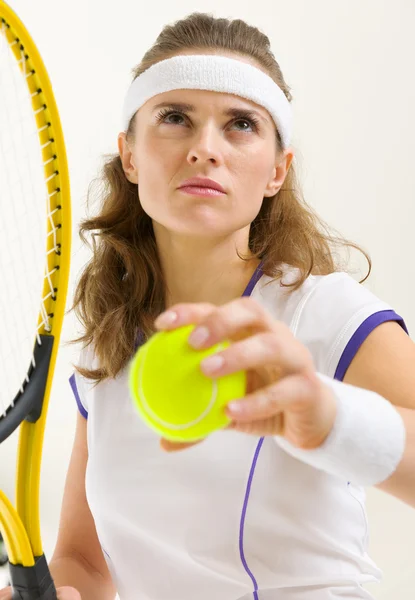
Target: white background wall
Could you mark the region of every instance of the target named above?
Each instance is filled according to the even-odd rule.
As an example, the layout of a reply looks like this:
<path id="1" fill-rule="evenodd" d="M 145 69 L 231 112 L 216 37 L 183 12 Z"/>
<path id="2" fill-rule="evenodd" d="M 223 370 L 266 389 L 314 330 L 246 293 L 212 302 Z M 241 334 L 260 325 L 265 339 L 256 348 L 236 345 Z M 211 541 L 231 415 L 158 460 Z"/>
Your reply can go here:
<path id="1" fill-rule="evenodd" d="M 84 214 L 87 186 L 98 170 L 101 154 L 115 151 L 122 103 L 132 68 L 155 39 L 162 26 L 197 10 L 227 17 L 242 18 L 262 29 L 270 38 L 274 53 L 294 94 L 295 145 L 305 197 L 331 225 L 366 248 L 373 259 L 373 273 L 367 285 L 403 315 L 412 334 L 415 330 L 413 261 L 415 246 L 413 231 L 415 191 L 414 167 L 415 149 L 415 89 L 413 63 L 415 55 L 415 3 L 411 0 L 300 0 L 257 0 L 242 7 L 240 0 L 190 0 L 147 2 L 124 0 L 106 3 L 101 0 L 9 0 L 32 34 L 42 54 L 53 83 L 66 137 L 72 185 L 74 239 L 71 290 L 88 255 L 77 240 L 77 224 Z M 379 599 L 413 599 L 415 584 L 415 511 L 376 490 L 369 490 L 368 499 L 372 556 L 384 571 L 384 583 L 369 590 Z M 76 410 L 67 381 L 75 355 L 73 348 L 62 346 L 58 360 L 45 443 L 42 485 L 42 522 L 45 550 L 50 557 L 55 541 L 64 479 L 72 442 Z M 0 486 L 12 495 L 15 437 L 0 448 Z M 74 318 L 69 314 L 64 327 L 63 341 L 75 335 Z"/>

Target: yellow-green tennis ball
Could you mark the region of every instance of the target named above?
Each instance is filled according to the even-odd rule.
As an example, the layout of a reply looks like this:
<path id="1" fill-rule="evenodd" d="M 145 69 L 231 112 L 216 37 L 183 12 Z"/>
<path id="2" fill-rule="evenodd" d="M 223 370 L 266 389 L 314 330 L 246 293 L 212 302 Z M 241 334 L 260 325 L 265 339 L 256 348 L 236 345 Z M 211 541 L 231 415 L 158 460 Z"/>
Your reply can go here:
<path id="1" fill-rule="evenodd" d="M 206 357 L 226 348 L 231 343 L 226 341 L 204 350 L 195 350 L 188 344 L 188 338 L 195 325 L 188 325 L 174 330 L 155 333 L 139 350 L 134 357 L 130 367 L 129 381 L 130 391 L 137 409 L 143 420 L 162 437 L 174 441 L 195 441 L 205 437 L 214 431 L 225 427 L 231 422 L 225 412 L 225 407 L 231 400 L 243 397 L 246 393 L 246 372 L 241 371 L 214 379 L 205 375 L 201 370 L 200 363 Z"/>

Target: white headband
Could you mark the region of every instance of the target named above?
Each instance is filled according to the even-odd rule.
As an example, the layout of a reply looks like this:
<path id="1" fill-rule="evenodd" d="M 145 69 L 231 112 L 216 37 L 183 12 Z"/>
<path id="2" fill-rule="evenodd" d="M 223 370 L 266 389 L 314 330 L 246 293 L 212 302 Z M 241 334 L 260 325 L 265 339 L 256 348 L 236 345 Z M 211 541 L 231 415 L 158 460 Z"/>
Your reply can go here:
<path id="1" fill-rule="evenodd" d="M 267 109 L 274 121 L 280 134 L 284 148 L 290 144 L 292 133 L 292 116 L 291 105 L 280 87 L 264 72 L 248 63 L 239 60 L 217 55 L 179 55 L 159 62 L 152 66 L 134 80 L 131 85 L 124 100 L 122 123 L 123 131 L 127 130 L 131 119 L 139 108 L 153 96 L 169 91 L 179 89 L 200 89 L 232 94 L 248 99 Z"/>

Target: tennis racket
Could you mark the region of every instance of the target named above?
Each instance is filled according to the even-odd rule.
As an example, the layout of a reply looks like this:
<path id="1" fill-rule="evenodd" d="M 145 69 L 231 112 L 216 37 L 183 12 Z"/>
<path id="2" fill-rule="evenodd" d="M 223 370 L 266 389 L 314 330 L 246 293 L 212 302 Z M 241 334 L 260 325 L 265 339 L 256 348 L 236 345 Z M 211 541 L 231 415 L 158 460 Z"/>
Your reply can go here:
<path id="1" fill-rule="evenodd" d="M 56 592 L 42 548 L 39 518 L 39 491 L 41 459 L 46 415 L 65 308 L 69 273 L 71 233 L 69 180 L 66 153 L 60 120 L 50 80 L 37 48 L 26 28 L 14 12 L 4 1 L 0 0 L 0 321 L 1 325 L 0 348 L 0 372 L 2 388 L 0 399 L 0 443 L 14 432 L 19 433 L 16 481 L 16 507 L 0 490 L 0 531 L 3 536 L 9 561 L 13 599 L 26 600 L 40 599 L 49 600 L 56 598 Z"/>

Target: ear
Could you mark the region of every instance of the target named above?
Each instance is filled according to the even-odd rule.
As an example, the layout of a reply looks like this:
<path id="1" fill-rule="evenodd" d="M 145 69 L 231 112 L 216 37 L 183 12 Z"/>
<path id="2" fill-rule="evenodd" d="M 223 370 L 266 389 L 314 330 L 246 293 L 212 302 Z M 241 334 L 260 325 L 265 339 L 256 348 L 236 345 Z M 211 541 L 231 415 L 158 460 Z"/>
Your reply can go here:
<path id="1" fill-rule="evenodd" d="M 128 143 L 126 138 L 126 134 L 127 133 L 123 132 L 118 135 L 118 148 L 124 172 L 127 178 L 131 183 L 138 184 L 138 172 L 137 168 L 135 164 L 134 157 L 131 151 Z"/>
<path id="2" fill-rule="evenodd" d="M 265 189 L 264 194 L 265 197 L 271 197 L 275 195 L 281 188 L 285 180 L 294 157 L 294 150 L 290 147 L 283 152 L 282 159 L 280 154 L 278 157 L 278 161 L 273 170 L 272 177 L 268 183 Z"/>

